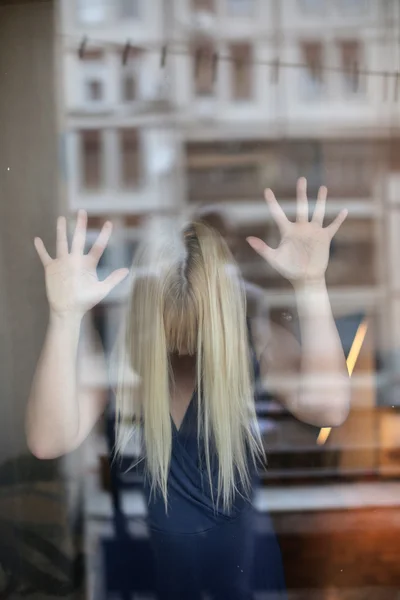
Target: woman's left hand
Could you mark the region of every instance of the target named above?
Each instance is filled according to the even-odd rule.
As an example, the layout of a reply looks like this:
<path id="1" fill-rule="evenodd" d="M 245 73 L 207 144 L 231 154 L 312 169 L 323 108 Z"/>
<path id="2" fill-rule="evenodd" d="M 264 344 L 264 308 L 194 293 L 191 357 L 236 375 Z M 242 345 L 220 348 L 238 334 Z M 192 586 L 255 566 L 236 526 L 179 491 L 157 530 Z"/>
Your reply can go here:
<path id="1" fill-rule="evenodd" d="M 318 282 L 324 279 L 326 269 L 328 264 L 330 244 L 332 239 L 347 216 L 348 210 L 343 210 L 329 226 L 323 228 L 327 191 L 327 187 L 321 187 L 318 194 L 318 198 L 312 220 L 308 219 L 309 209 L 307 195 L 307 182 L 305 178 L 299 178 L 297 185 L 297 219 L 295 223 L 289 221 L 270 189 L 265 190 L 265 198 L 270 208 L 272 216 L 279 228 L 281 235 L 281 240 L 278 248 L 273 249 L 260 239 L 255 237 L 246 238 L 248 242 L 256 252 L 271 264 L 275 269 L 295 286 L 310 282 Z"/>

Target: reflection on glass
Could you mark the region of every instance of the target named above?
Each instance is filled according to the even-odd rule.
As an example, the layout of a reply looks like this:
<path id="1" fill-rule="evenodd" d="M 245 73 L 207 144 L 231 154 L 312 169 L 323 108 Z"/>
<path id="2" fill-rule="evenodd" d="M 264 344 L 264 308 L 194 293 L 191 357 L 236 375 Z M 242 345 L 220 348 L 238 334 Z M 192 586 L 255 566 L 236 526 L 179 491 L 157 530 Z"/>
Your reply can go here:
<path id="1" fill-rule="evenodd" d="M 1 111 L 3 144 L 8 156 L 4 168 L 4 249 L 2 298 L 4 350 L 2 378 L 2 451 L 10 459 L 0 465 L 0 594 L 11 600 L 74 595 L 82 581 L 85 561 L 88 598 L 155 600 L 158 565 L 166 578 L 178 572 L 193 585 L 198 564 L 206 564 L 222 586 L 249 580 L 240 566 L 254 564 L 255 598 L 268 598 L 268 576 L 280 590 L 287 585 L 290 600 L 393 600 L 399 588 L 397 513 L 399 492 L 400 271 L 399 256 L 400 147 L 397 128 L 398 53 L 385 51 L 396 45 L 396 3 L 363 1 L 159 0 L 62 0 L 56 29 L 49 3 L 19 3 L 18 12 L 4 2 L 0 10 L 0 48 L 4 63 Z M 133 388 L 148 380 L 152 423 L 146 433 L 162 460 L 169 456 L 160 442 L 169 426 L 190 456 L 172 467 L 182 466 L 190 483 L 198 483 L 197 438 L 183 439 L 188 430 L 196 433 L 196 397 L 185 387 L 188 410 L 170 399 L 154 407 L 157 387 L 171 377 L 147 351 L 157 324 L 186 323 L 199 294 L 186 298 L 191 270 L 175 260 L 178 255 L 218 271 L 218 251 L 226 246 L 237 263 L 246 298 L 246 309 L 225 327 L 228 343 L 216 345 L 213 381 L 226 386 L 234 379 L 244 325 L 254 365 L 254 392 L 219 394 L 242 410 L 240 425 L 249 422 L 242 398 L 254 399 L 253 425 L 258 425 L 269 465 L 258 469 L 251 526 L 241 519 L 233 525 L 243 527 L 228 544 L 217 528 L 201 536 L 203 542 L 176 547 L 154 526 L 155 506 L 149 504 L 142 458 L 146 435 L 137 414 L 124 415 L 120 428 L 131 437 L 121 457 L 114 461 L 116 396 L 119 392 L 113 352 L 121 330 L 143 372 L 130 374 Z M 80 322 L 81 309 L 73 312 L 72 329 L 65 327 L 65 305 L 44 336 L 48 316 L 43 279 L 28 243 L 41 235 L 59 275 L 64 243 L 55 244 L 55 214 L 66 215 L 69 234 L 74 232 L 79 207 L 88 211 L 88 233 L 83 255 L 67 263 L 85 265 L 83 280 L 72 286 L 69 268 L 64 271 L 59 299 L 67 305 L 73 291 L 85 303 L 84 282 L 98 285 L 98 302 Z M 350 215 L 321 254 L 328 260 L 323 295 L 320 281 L 310 278 L 318 299 L 303 285 L 293 286 L 282 256 L 294 245 L 310 257 L 314 236 L 303 246 L 289 234 L 314 216 L 323 184 L 329 188 L 323 225 L 326 229 L 346 207 Z M 35 361 L 40 371 L 47 360 L 38 359 L 39 344 L 54 342 L 54 325 L 69 337 L 45 355 L 55 361 L 41 379 L 46 394 L 33 392 L 33 406 L 47 401 L 35 436 L 29 431 L 29 456 L 21 426 Z M 159 253 L 150 277 L 141 253 L 149 219 L 161 216 L 170 224 L 149 250 Z M 215 335 L 236 305 L 224 296 L 213 304 L 217 315 L 203 335 Z M 113 224 L 112 238 L 97 262 L 86 258 L 107 221 Z M 57 200 L 56 124 L 60 126 L 67 166 Z M 349 416 L 343 408 L 336 370 L 339 362 L 351 393 Z M 332 339 L 322 318 L 327 305 L 333 311 L 328 323 L 340 357 L 330 378 Z M 220 233 L 217 244 L 195 233 L 198 219 Z M 226 419 L 213 433 L 228 448 L 233 421 Z M 109 290 L 107 279 L 115 269 L 131 268 L 130 276 Z M 308 367 L 317 371 L 318 389 L 311 392 L 303 373 Z M 184 499 L 197 499 L 201 514 L 207 499 L 200 485 Z M 301 175 L 307 177 L 308 208 L 295 184 Z M 167 339 L 179 349 L 195 336 L 172 336 L 170 326 Z M 219 290 L 232 270 L 232 258 L 213 283 Z M 186 354 L 181 374 L 197 376 L 192 358 Z M 247 241 L 250 236 L 266 243 L 264 257 Z M 222 377 L 225 351 L 232 352 L 229 373 Z M 153 291 L 161 281 L 169 283 L 161 291 L 155 307 Z M 79 406 L 83 412 L 75 422 L 72 413 L 56 413 Z M 123 317 L 128 304 L 137 337 Z M 203 555 L 197 563 L 188 565 L 193 549 Z M 245 543 L 255 534 L 253 558 Z M 67 363 L 67 375 L 61 385 L 57 378 Z M 13 224 L 24 221 L 23 230 L 14 235 Z M 232 573 L 229 560 L 242 553 Z M 172 267 L 161 280 L 160 264 Z M 182 509 L 177 526 L 188 526 Z M 160 414 L 167 426 L 157 434 Z M 171 366 L 181 359 L 170 351 Z M 273 189 L 280 208 L 265 189 Z M 311 336 L 318 350 L 309 352 Z"/>

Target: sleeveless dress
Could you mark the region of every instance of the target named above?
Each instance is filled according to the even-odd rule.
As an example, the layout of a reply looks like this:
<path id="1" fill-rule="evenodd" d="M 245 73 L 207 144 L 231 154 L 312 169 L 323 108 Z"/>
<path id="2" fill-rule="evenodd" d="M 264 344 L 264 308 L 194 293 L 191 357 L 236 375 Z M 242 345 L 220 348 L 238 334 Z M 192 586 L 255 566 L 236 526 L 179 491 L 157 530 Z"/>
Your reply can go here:
<path id="1" fill-rule="evenodd" d="M 166 513 L 164 501 L 159 493 L 150 493 L 149 482 L 145 481 L 145 492 L 148 502 L 148 520 L 158 576 L 158 599 L 163 600 L 201 600 L 206 592 L 212 600 L 252 600 L 253 595 L 255 563 L 259 564 L 263 581 L 262 590 L 268 590 L 270 600 L 286 599 L 283 571 L 279 546 L 275 536 L 269 514 L 262 515 L 262 530 L 267 532 L 268 542 L 259 548 L 262 556 L 256 556 L 257 515 L 250 498 L 237 494 L 229 515 L 213 503 L 208 474 L 205 464 L 203 444 L 199 449 L 197 437 L 197 394 L 195 390 L 178 431 L 171 417 L 172 435 L 172 449 L 168 488 L 168 513 Z M 212 466 L 212 486 L 216 491 L 218 474 L 216 460 Z M 256 468 L 249 465 L 254 485 L 257 481 Z"/>

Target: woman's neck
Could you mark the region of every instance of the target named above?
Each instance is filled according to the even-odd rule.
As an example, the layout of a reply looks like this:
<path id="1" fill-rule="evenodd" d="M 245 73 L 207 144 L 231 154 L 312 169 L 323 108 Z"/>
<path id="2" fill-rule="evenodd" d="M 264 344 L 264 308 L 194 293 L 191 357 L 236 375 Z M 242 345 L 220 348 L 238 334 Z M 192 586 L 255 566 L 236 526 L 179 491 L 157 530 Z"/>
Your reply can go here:
<path id="1" fill-rule="evenodd" d="M 194 375 L 196 371 L 196 355 L 180 355 L 176 353 L 172 353 L 170 356 L 170 361 L 171 367 L 174 373 L 184 373 L 190 375 Z"/>

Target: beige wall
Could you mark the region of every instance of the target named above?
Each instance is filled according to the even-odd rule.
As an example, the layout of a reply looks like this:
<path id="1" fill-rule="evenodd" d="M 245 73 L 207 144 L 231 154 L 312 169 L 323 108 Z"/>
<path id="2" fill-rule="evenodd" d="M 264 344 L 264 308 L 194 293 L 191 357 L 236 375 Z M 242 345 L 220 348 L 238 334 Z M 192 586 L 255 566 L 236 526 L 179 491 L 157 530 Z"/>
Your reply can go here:
<path id="1" fill-rule="evenodd" d="M 58 144 L 56 129 L 54 26 L 54 2 L 32 2 L 14 3 L 0 2 L 0 341 L 0 460 L 19 454 L 25 447 L 23 428 L 24 411 L 31 378 L 43 339 L 47 317 L 47 308 L 42 269 L 33 247 L 33 236 L 42 236 L 50 249 L 54 248 L 55 220 L 60 208 L 57 198 L 58 162 L 57 156 Z"/>

